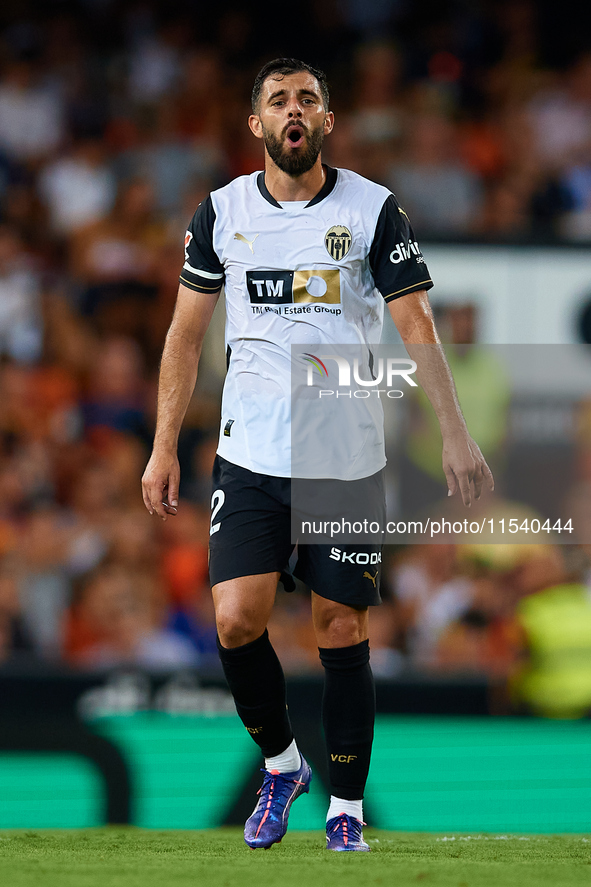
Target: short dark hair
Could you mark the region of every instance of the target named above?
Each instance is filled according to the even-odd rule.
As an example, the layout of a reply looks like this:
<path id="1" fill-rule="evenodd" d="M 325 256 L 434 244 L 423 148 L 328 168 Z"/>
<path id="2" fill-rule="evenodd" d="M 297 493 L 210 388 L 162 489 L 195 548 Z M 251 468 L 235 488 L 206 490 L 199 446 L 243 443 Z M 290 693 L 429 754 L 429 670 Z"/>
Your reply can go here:
<path id="1" fill-rule="evenodd" d="M 329 92 L 327 80 L 325 73 L 300 60 L 292 58 L 278 58 L 265 64 L 256 76 L 253 87 L 251 99 L 253 112 L 258 112 L 263 84 L 268 78 L 278 74 L 284 76 L 296 73 L 306 72 L 312 75 L 318 82 L 324 107 L 327 112 L 329 108 Z"/>

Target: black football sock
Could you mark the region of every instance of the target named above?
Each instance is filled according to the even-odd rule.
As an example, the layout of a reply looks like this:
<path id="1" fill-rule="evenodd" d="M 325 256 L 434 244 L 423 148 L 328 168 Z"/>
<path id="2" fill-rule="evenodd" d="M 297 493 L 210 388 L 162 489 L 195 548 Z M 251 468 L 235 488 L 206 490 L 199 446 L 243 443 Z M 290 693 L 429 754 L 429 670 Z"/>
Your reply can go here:
<path id="1" fill-rule="evenodd" d="M 281 754 L 292 742 L 293 734 L 287 710 L 285 679 L 280 662 L 270 642 L 267 629 L 263 635 L 250 643 L 234 648 L 224 648 L 217 638 L 217 645 L 225 676 L 236 705 L 237 712 L 250 735 L 260 748 L 266 758 Z"/>
<path id="2" fill-rule="evenodd" d="M 328 766 L 331 795 L 348 800 L 362 799 L 369 769 L 375 718 L 375 686 L 369 662 L 369 642 L 365 640 L 356 645 L 340 648 L 319 648 L 320 658 L 325 671 L 325 679 L 322 709 L 322 716 L 328 756 Z"/>

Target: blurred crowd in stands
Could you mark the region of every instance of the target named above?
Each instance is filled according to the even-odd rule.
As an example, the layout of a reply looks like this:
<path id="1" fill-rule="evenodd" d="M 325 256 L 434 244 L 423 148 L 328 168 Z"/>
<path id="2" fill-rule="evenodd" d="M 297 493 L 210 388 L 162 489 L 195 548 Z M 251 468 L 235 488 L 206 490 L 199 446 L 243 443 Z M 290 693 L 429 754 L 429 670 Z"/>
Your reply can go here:
<path id="1" fill-rule="evenodd" d="M 264 2 L 251 5 L 109 0 L 27 2 L 5 3 L 0 14 L 0 663 L 26 657 L 83 669 L 132 663 L 155 668 L 192 666 L 215 656 L 215 635 L 207 572 L 210 469 L 215 449 L 224 356 L 217 323 L 180 442 L 183 501 L 177 517 L 159 525 L 145 513 L 139 487 L 153 428 L 158 360 L 176 297 L 185 228 L 199 202 L 214 187 L 261 167 L 260 145 L 246 130 L 251 83 L 262 62 L 279 55 L 303 56 L 327 70 L 337 125 L 326 145 L 326 161 L 363 173 L 396 191 L 421 239 L 580 240 L 591 238 L 591 47 L 561 20 L 570 7 L 522 0 L 435 3 L 398 0 L 305 0 L 289 11 Z M 528 629 L 524 601 L 547 586 L 568 583 L 582 594 L 577 622 L 589 600 L 583 560 L 576 576 L 552 547 L 533 546 L 485 556 L 451 544 L 387 550 L 385 606 L 373 623 L 373 663 L 378 674 L 395 675 L 404 667 L 503 675 L 515 671 Z M 271 630 L 289 671 L 318 669 L 305 594 L 282 595 Z"/>

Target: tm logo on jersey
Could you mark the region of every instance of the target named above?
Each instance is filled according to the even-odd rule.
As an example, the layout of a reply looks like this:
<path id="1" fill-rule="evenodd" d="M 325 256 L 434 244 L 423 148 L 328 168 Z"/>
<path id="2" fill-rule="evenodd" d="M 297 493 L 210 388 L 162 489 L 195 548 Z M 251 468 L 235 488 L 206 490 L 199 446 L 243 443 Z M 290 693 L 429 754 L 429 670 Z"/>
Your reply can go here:
<path id="1" fill-rule="evenodd" d="M 340 309 L 325 309 L 321 303 L 335 305 L 340 303 L 340 271 L 337 269 L 321 270 L 278 271 L 273 270 L 247 271 L 246 280 L 251 306 L 278 306 L 270 310 L 278 310 L 282 313 L 309 313 L 315 305 L 317 310 L 340 314 Z M 299 309 L 289 308 L 293 305 L 302 305 Z"/>

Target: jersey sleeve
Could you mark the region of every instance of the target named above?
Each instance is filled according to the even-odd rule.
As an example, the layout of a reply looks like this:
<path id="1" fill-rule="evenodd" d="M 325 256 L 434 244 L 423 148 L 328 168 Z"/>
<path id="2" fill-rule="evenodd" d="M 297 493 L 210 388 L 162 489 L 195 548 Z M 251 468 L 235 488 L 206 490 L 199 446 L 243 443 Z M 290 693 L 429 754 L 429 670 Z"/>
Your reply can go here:
<path id="1" fill-rule="evenodd" d="M 387 302 L 421 289 L 430 289 L 433 284 L 419 246 L 416 240 L 408 217 L 398 204 L 394 195 L 390 194 L 386 200 L 379 215 L 373 240 L 369 254 L 369 262 L 376 286 Z"/>
<path id="2" fill-rule="evenodd" d="M 199 205 L 192 219 L 185 236 L 185 260 L 180 277 L 180 282 L 185 286 L 195 291 L 205 293 L 217 292 L 224 283 L 224 269 L 215 252 L 213 244 L 213 231 L 216 215 L 210 196 Z"/>

